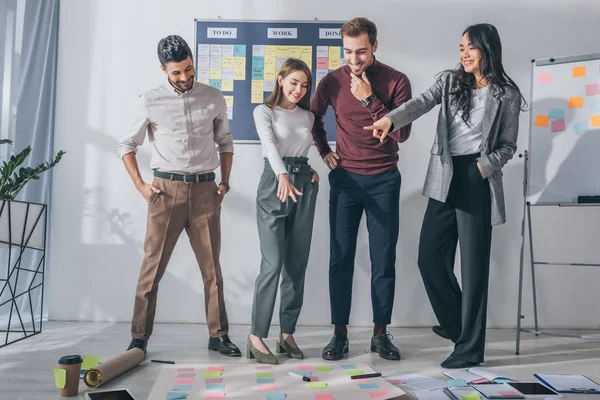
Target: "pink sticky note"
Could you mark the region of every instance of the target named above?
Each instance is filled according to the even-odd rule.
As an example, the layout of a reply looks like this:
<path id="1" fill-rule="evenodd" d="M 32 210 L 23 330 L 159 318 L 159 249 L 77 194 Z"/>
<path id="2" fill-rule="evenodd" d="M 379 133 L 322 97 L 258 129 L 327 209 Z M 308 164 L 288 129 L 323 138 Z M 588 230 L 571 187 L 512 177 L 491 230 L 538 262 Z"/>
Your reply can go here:
<path id="1" fill-rule="evenodd" d="M 314 394 L 315 400 L 335 400 L 335 398 L 330 394 Z"/>
<path id="2" fill-rule="evenodd" d="M 380 392 L 370 392 L 369 394 L 370 398 L 377 398 L 384 397 L 388 396 L 388 392 L 386 391 L 382 391 Z"/>
<path id="3" fill-rule="evenodd" d="M 498 394 L 501 396 L 507 396 L 507 397 L 511 396 L 515 397 L 519 396 L 519 393 L 512 391 L 498 391 Z"/>
<path id="4" fill-rule="evenodd" d="M 600 93 L 600 84 L 591 84 L 585 86 L 586 94 L 586 96 L 590 96 L 599 95 Z"/>
<path id="5" fill-rule="evenodd" d="M 300 370 L 312 371 L 313 369 L 313 367 L 309 365 L 297 365 L 297 369 Z"/>
<path id="6" fill-rule="evenodd" d="M 221 398 L 225 398 L 225 392 L 213 391 L 206 391 L 204 397 L 206 399 Z"/>
<path id="7" fill-rule="evenodd" d="M 177 375 L 177 379 L 187 379 L 194 378 L 196 374 L 194 373 L 180 373 Z"/>
<path id="8" fill-rule="evenodd" d="M 259 390 L 277 390 L 277 385 L 275 384 L 259 384 L 258 386 Z"/>
<path id="9" fill-rule="evenodd" d="M 543 84 L 549 84 L 551 80 L 552 76 L 551 74 L 547 73 L 541 73 L 538 78 L 538 83 Z"/>
<path id="10" fill-rule="evenodd" d="M 551 130 L 552 132 L 556 132 L 565 131 L 566 129 L 565 120 L 563 119 L 559 120 L 552 121 L 551 126 Z"/>
<path id="11" fill-rule="evenodd" d="M 207 371 L 218 371 L 222 372 L 224 369 L 223 367 L 209 366 L 208 365 Z"/>
<path id="12" fill-rule="evenodd" d="M 363 383 L 371 381 L 368 379 L 370 378 L 362 378 L 358 379 L 353 379 L 352 381 L 354 382 Z"/>
<path id="13" fill-rule="evenodd" d="M 177 372 L 195 372 L 195 369 L 191 367 L 187 368 L 177 368 Z"/>
<path id="14" fill-rule="evenodd" d="M 223 383 L 223 378 L 205 378 L 205 384 L 214 383 Z"/>
<path id="15" fill-rule="evenodd" d="M 387 380 L 390 384 L 395 385 L 403 384 L 403 381 L 401 380 Z"/>
<path id="16" fill-rule="evenodd" d="M 328 58 L 317 58 L 317 69 L 328 69 L 329 64 L 328 62 Z"/>
<path id="17" fill-rule="evenodd" d="M 193 379 L 177 379 L 175 382 L 175 384 L 193 384 Z"/>
<path id="18" fill-rule="evenodd" d="M 256 370 L 272 370 L 272 367 L 270 366 L 258 366 L 257 365 Z"/>
<path id="19" fill-rule="evenodd" d="M 311 382 L 317 382 L 321 380 L 316 376 L 310 376 Z"/>

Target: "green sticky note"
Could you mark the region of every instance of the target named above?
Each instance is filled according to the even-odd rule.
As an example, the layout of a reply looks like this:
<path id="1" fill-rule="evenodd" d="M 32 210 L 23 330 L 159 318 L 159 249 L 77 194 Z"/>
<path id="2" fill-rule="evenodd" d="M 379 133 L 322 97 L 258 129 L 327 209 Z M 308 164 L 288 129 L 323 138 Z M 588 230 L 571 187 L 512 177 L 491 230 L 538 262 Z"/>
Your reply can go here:
<path id="1" fill-rule="evenodd" d="M 220 378 L 222 374 L 222 372 L 220 371 L 205 371 L 203 375 L 205 379 L 206 378 Z"/>
<path id="2" fill-rule="evenodd" d="M 53 368 L 53 373 L 55 381 L 56 387 L 62 389 L 66 386 L 66 370 L 61 368 L 55 368 L 54 370 Z"/>
<path id="3" fill-rule="evenodd" d="M 81 367 L 81 369 L 86 370 L 94 367 L 98 365 L 100 361 L 100 357 L 96 356 L 84 356 L 86 355 L 82 356 L 83 361 Z"/>
<path id="4" fill-rule="evenodd" d="M 478 393 L 474 391 L 474 392 L 471 393 L 467 395 L 461 395 L 461 399 L 464 400 L 479 400 L 481 399 Z"/>
<path id="5" fill-rule="evenodd" d="M 327 384 L 326 382 L 318 381 L 316 382 L 308 382 L 307 384 L 309 388 L 327 388 Z"/>
<path id="6" fill-rule="evenodd" d="M 359 375 L 363 374 L 361 370 L 346 370 L 345 373 L 350 376 Z"/>
<path id="7" fill-rule="evenodd" d="M 316 366 L 315 370 L 318 371 L 324 372 L 328 372 L 332 371 L 332 367 L 326 366 Z"/>
<path id="8" fill-rule="evenodd" d="M 273 373 L 271 372 L 258 372 L 260 373 L 256 373 L 256 378 L 273 378 Z"/>

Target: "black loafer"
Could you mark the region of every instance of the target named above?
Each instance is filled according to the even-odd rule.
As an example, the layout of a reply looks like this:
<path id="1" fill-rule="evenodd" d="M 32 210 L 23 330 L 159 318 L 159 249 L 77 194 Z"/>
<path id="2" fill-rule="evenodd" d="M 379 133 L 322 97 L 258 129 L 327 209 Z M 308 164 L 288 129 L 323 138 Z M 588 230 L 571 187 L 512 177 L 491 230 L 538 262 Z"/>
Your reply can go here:
<path id="1" fill-rule="evenodd" d="M 217 351 L 223 355 L 228 356 L 234 357 L 241 356 L 241 352 L 239 348 L 234 344 L 230 340 L 227 334 L 215 338 L 211 337 L 209 340 L 208 349 L 210 350 Z"/>
<path id="2" fill-rule="evenodd" d="M 432 327 L 432 331 L 437 335 L 445 339 L 451 340 L 450 339 L 450 338 L 446 331 L 439 325 L 436 325 Z"/>
<path id="3" fill-rule="evenodd" d="M 380 335 L 374 335 L 371 340 L 371 351 L 377 353 L 381 358 L 389 360 L 400 360 L 401 358 L 399 349 L 391 342 L 392 336 L 387 332 Z"/>
<path id="4" fill-rule="evenodd" d="M 146 355 L 147 344 L 148 342 L 147 340 L 137 339 L 132 339 L 127 349 L 128 350 L 132 349 L 133 348 L 137 348 L 141 349 Z"/>
<path id="5" fill-rule="evenodd" d="M 478 366 L 480 363 L 473 362 L 462 360 L 456 358 L 452 355 L 450 355 L 447 359 L 440 364 L 443 368 L 450 369 L 461 369 L 473 367 Z"/>
<path id="6" fill-rule="evenodd" d="M 347 334 L 334 334 L 331 340 L 327 346 L 323 349 L 322 354 L 323 359 L 332 361 L 337 360 L 341 360 L 346 352 L 348 354 L 349 343 L 348 339 Z"/>

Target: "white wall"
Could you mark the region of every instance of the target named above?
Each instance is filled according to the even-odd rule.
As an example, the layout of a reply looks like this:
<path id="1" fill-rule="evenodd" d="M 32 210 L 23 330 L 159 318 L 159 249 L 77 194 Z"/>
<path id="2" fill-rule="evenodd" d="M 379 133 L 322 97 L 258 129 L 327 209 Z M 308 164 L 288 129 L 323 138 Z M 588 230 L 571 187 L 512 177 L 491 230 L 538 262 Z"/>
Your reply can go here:
<path id="1" fill-rule="evenodd" d="M 378 24 L 380 39 L 378 58 L 409 75 L 415 95 L 429 87 L 438 71 L 456 66 L 462 30 L 471 23 L 491 22 L 499 29 L 503 42 L 505 67 L 528 99 L 531 59 L 598 51 L 600 8 L 595 0 L 470 0 L 356 1 L 262 1 L 128 0 L 61 0 L 57 105 L 55 146 L 68 152 L 54 172 L 52 214 L 51 253 L 48 298 L 50 320 L 128 321 L 131 317 L 136 281 L 142 257 L 146 207 L 116 154 L 116 142 L 127 122 L 138 94 L 164 79 L 156 57 L 157 40 L 169 34 L 180 34 L 193 45 L 194 19 L 212 18 L 272 20 L 346 20 L 355 16 L 367 16 Z M 225 199 L 222 214 L 223 234 L 222 257 L 228 311 L 231 323 L 249 323 L 254 281 L 258 273 L 260 256 L 255 221 L 255 193 L 262 165 L 259 146 L 237 144 L 231 183 L 233 190 Z M 400 146 L 401 194 L 401 231 L 398 249 L 396 297 L 393 318 L 395 326 L 428 326 L 435 321 L 416 266 L 418 238 L 426 201 L 421 192 L 438 109 L 414 123 L 411 140 Z M 492 327 L 515 327 L 522 204 L 522 161 L 515 157 L 504 170 L 508 223 L 494 229 L 488 323 Z M 598 294 L 594 294 L 600 271 L 571 268 L 547 267 L 538 277 L 540 321 L 545 326 L 572 326 L 598 328 Z M 597 209 L 572 210 L 535 210 L 536 247 L 539 257 L 589 262 L 598 261 L 597 230 L 599 219 Z M 205 322 L 201 278 L 185 234 L 177 247 L 160 288 L 157 321 Z M 328 278 L 328 188 L 325 169 L 314 150 L 309 155 L 323 179 L 320 192 L 301 324 L 329 324 Z M 364 225 L 359 236 L 351 324 L 371 325 L 368 242 Z M 518 152 L 526 149 L 528 138 L 528 113 L 522 115 Z M 143 147 L 138 158 L 145 178 L 151 179 L 148 145 Z M 525 324 L 532 324 L 530 281 L 526 278 Z"/>

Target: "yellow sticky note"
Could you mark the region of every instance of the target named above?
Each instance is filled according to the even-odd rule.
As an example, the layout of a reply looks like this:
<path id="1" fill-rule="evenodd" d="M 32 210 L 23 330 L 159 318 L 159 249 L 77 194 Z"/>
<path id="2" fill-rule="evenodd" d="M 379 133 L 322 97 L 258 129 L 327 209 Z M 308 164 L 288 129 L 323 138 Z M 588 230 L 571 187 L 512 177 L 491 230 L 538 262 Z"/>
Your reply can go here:
<path id="1" fill-rule="evenodd" d="M 234 97 L 232 96 L 224 96 L 226 103 L 226 107 L 228 108 L 232 108 L 234 103 Z"/>
<path id="2" fill-rule="evenodd" d="M 299 46 L 290 46 L 289 49 L 289 57 L 293 58 L 300 59 L 301 51 L 301 47 Z"/>
<path id="3" fill-rule="evenodd" d="M 277 46 L 268 45 L 264 47 L 265 57 L 269 57 L 269 56 L 277 58 Z"/>
<path id="4" fill-rule="evenodd" d="M 224 56 L 226 57 L 222 57 L 221 69 L 222 68 L 234 68 L 234 57 L 230 56 Z"/>
<path id="5" fill-rule="evenodd" d="M 326 382 L 318 381 L 316 382 L 308 382 L 307 384 L 309 388 L 327 388 L 327 384 Z"/>
<path id="6" fill-rule="evenodd" d="M 233 57 L 233 68 L 236 69 L 245 69 L 246 65 L 246 57 Z"/>
<path id="7" fill-rule="evenodd" d="M 252 80 L 251 91 L 254 92 L 261 92 L 261 94 L 264 90 L 264 81 L 262 80 Z"/>
<path id="8" fill-rule="evenodd" d="M 221 89 L 221 91 L 226 92 L 232 92 L 234 89 L 234 80 L 222 80 Z"/>
<path id="9" fill-rule="evenodd" d="M 550 119 L 550 117 L 545 115 L 536 115 L 536 118 L 534 124 L 536 126 L 543 127 L 547 127 Z"/>
<path id="10" fill-rule="evenodd" d="M 461 395 L 461 399 L 464 400 L 480 400 L 481 398 L 477 392 L 474 391 L 467 395 Z"/>
<path id="11" fill-rule="evenodd" d="M 273 373 L 271 372 L 258 372 L 260 373 L 256 373 L 256 378 L 273 378 Z"/>
<path id="12" fill-rule="evenodd" d="M 360 370 L 345 370 L 346 375 L 352 376 L 357 375 L 361 375 L 362 373 L 362 371 Z"/>
<path id="13" fill-rule="evenodd" d="M 198 79 L 197 82 L 204 84 L 209 85 L 210 82 L 209 79 Z"/>
<path id="14" fill-rule="evenodd" d="M 277 57 L 280 58 L 289 58 L 291 52 L 289 46 L 277 46 Z"/>
<path id="15" fill-rule="evenodd" d="M 204 378 L 220 378 L 222 374 L 222 372 L 220 371 L 208 371 L 208 370 L 203 373 Z"/>
<path id="16" fill-rule="evenodd" d="M 312 60 L 312 47 L 308 46 L 301 46 L 300 49 L 300 59 L 308 63 L 307 60 Z"/>
<path id="17" fill-rule="evenodd" d="M 600 127 L 600 115 L 595 115 L 591 116 L 591 126 L 594 127 Z"/>
<path id="18" fill-rule="evenodd" d="M 568 108 L 582 108 L 584 99 L 583 97 L 570 97 L 568 105 Z"/>
<path id="19" fill-rule="evenodd" d="M 209 73 L 210 79 L 221 79 L 221 68 L 210 68 L 210 75 Z"/>
<path id="20" fill-rule="evenodd" d="M 340 59 L 341 50 L 340 46 L 329 46 L 328 53 L 328 57 L 330 60 L 333 59 Z"/>
<path id="21" fill-rule="evenodd" d="M 329 58 L 328 65 L 328 69 L 333 70 L 338 69 L 340 66 L 340 61 L 339 57 L 335 59 L 331 58 Z"/>
<path id="22" fill-rule="evenodd" d="M 97 356 L 87 356 L 83 355 L 82 357 L 83 361 L 81 366 L 81 370 L 82 369 L 86 370 L 94 367 L 98 365 L 101 359 Z"/>
<path id="23" fill-rule="evenodd" d="M 263 92 L 251 92 L 251 103 L 254 104 L 259 104 L 264 102 L 264 96 Z"/>
<path id="24" fill-rule="evenodd" d="M 316 366 L 315 369 L 317 371 L 325 372 L 329 372 L 332 371 L 332 367 L 328 366 Z"/>
<path id="25" fill-rule="evenodd" d="M 577 67 L 573 67 L 572 72 L 572 77 L 575 78 L 582 77 L 586 76 L 586 67 L 584 66 L 579 66 Z"/>
<path id="26" fill-rule="evenodd" d="M 53 368 L 53 373 L 55 381 L 55 384 L 57 388 L 62 389 L 66 386 L 66 370 L 61 368 L 55 368 L 54 370 Z"/>
<path id="27" fill-rule="evenodd" d="M 234 71 L 234 80 L 245 80 L 245 68 L 240 68 L 242 69 L 235 68 Z"/>

